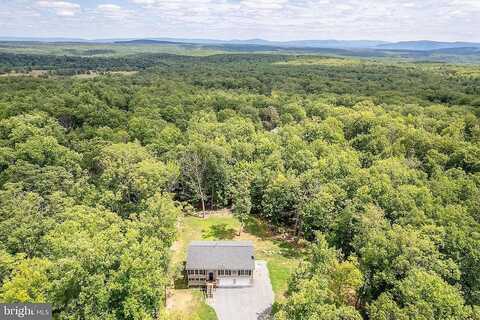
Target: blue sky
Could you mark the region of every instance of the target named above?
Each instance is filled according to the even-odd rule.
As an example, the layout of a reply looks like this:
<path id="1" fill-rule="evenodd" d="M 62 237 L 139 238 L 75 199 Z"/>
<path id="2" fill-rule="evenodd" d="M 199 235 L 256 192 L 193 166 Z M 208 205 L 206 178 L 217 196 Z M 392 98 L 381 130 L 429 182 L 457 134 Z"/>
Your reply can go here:
<path id="1" fill-rule="evenodd" d="M 368 39 L 396 41 L 425 39 L 447 41 L 480 41 L 480 0 L 0 0 L 0 36 L 72 37 L 95 38 L 162 37 L 233 39 L 262 38 L 274 40 L 323 39 Z"/>

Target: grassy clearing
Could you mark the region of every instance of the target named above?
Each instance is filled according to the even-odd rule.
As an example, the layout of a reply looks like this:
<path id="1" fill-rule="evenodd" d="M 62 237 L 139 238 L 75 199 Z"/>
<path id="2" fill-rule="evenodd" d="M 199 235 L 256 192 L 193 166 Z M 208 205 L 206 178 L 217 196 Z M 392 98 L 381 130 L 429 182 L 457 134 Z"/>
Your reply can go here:
<path id="1" fill-rule="evenodd" d="M 186 250 L 190 241 L 197 240 L 249 240 L 253 241 L 255 248 L 256 260 L 266 260 L 269 269 L 272 285 L 275 295 L 277 301 L 283 301 L 288 279 L 297 266 L 303 255 L 303 250 L 299 248 L 286 236 L 280 233 L 276 233 L 271 230 L 269 226 L 260 220 L 253 218 L 246 224 L 244 232 L 238 237 L 238 232 L 240 225 L 239 221 L 226 210 L 211 213 L 204 219 L 194 216 L 190 216 L 184 217 L 180 224 L 178 240 L 173 247 L 173 255 L 172 259 L 174 268 L 181 269 L 186 257 Z M 196 292 L 193 290 L 185 289 L 185 284 L 181 276 L 175 283 L 176 291 L 182 291 L 183 293 Z M 197 315 L 201 310 L 197 309 Z"/>
<path id="2" fill-rule="evenodd" d="M 256 255 L 256 259 L 267 261 L 272 287 L 276 297 L 276 301 L 281 302 L 284 298 L 284 294 L 287 288 L 288 280 L 293 271 L 297 268 L 300 261 L 303 256 L 303 249 L 294 244 L 289 237 L 281 233 L 276 233 L 271 230 L 267 224 L 257 219 L 252 219 L 246 224 L 245 231 L 238 239 L 250 240 L 254 242 Z"/>
<path id="3" fill-rule="evenodd" d="M 78 79 L 91 79 L 95 78 L 99 76 L 108 75 L 130 76 L 134 75 L 138 73 L 138 71 L 113 71 L 101 72 L 93 71 L 93 70 L 88 73 L 80 74 L 72 76 L 73 78 Z"/>
<path id="4" fill-rule="evenodd" d="M 28 76 L 36 78 L 39 77 L 48 75 L 49 70 L 33 70 L 29 72 L 13 72 L 2 74 L 0 74 L 0 77 L 15 77 Z"/>
<path id="5" fill-rule="evenodd" d="M 169 315 L 171 320 L 215 320 L 217 319 L 215 311 L 210 306 L 205 303 L 202 292 L 198 290 L 190 290 L 184 289 L 182 290 L 173 290 L 167 304 L 167 308 L 170 312 Z"/>

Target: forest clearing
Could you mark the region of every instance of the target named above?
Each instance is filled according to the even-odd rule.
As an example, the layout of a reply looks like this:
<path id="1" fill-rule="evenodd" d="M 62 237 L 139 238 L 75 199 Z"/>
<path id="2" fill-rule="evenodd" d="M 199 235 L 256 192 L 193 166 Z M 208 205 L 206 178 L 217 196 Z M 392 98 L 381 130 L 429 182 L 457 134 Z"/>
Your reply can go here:
<path id="1" fill-rule="evenodd" d="M 207 216 L 204 220 L 199 213 L 182 218 L 179 228 L 179 239 L 173 244 L 172 268 L 177 269 L 177 280 L 173 290 L 169 292 L 166 306 L 170 305 L 173 313 L 181 313 L 186 301 L 191 301 L 199 297 L 199 289 L 187 289 L 182 277 L 178 273 L 183 271 L 183 264 L 188 243 L 193 240 L 249 240 L 254 243 L 256 260 L 266 260 L 277 301 L 284 301 L 288 278 L 299 264 L 303 255 L 302 248 L 295 247 L 294 243 L 283 238 L 281 234 L 276 235 L 264 222 L 253 218 L 246 223 L 245 229 L 239 237 L 238 232 L 241 225 L 229 210 L 207 212 Z M 193 319 L 202 313 L 203 306 L 197 305 L 200 311 L 189 307 L 183 316 L 187 319 L 187 314 L 191 314 Z"/>

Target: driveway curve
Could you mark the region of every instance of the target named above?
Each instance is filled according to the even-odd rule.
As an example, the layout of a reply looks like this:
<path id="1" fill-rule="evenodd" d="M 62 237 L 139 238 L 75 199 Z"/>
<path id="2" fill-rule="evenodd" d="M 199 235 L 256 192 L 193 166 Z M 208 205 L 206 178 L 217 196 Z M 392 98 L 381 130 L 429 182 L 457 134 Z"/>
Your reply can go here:
<path id="1" fill-rule="evenodd" d="M 255 261 L 254 282 L 253 286 L 241 288 L 217 288 L 214 293 L 212 299 L 208 299 L 208 304 L 215 310 L 219 320 L 262 320 L 269 319 L 270 311 L 274 301 L 274 295 L 271 284 L 267 265 L 265 261 Z"/>

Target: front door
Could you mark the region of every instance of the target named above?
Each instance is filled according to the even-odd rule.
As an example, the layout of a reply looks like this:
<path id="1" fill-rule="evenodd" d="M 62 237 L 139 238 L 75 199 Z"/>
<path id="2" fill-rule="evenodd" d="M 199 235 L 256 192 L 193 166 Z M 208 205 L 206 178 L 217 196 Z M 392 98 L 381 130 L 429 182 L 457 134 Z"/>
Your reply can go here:
<path id="1" fill-rule="evenodd" d="M 208 275 L 208 280 L 209 282 L 213 282 L 214 280 L 214 276 L 213 272 L 209 272 Z"/>

